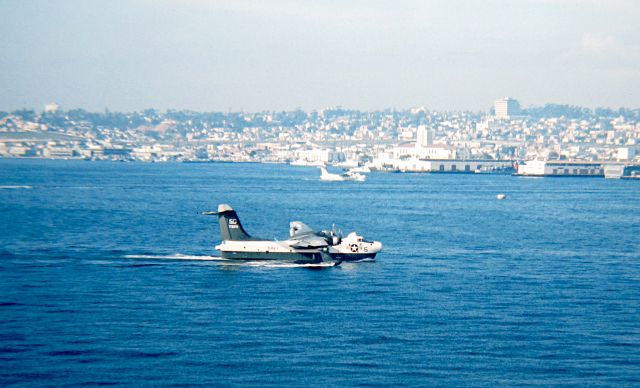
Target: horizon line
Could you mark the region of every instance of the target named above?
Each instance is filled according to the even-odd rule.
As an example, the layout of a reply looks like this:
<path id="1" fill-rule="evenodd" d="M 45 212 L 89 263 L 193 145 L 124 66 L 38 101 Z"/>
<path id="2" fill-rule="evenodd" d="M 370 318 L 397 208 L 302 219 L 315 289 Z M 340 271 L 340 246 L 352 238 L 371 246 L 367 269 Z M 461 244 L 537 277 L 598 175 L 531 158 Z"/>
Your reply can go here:
<path id="1" fill-rule="evenodd" d="M 47 109 L 47 105 L 58 105 L 57 110 L 69 112 L 75 110 L 81 110 L 91 113 L 99 113 L 112 112 L 125 113 L 142 112 L 148 110 L 153 110 L 159 113 L 174 111 L 185 111 L 201 113 L 263 113 L 294 112 L 298 111 L 307 112 L 318 112 L 328 110 L 341 110 L 361 112 L 380 112 L 389 111 L 398 112 L 409 111 L 415 109 L 420 109 L 427 112 L 458 113 L 466 112 L 471 113 L 487 113 L 495 108 L 492 106 L 485 110 L 461 109 L 432 109 L 425 106 L 392 107 L 369 109 L 363 109 L 347 107 L 340 105 L 328 106 L 320 108 L 307 109 L 300 107 L 285 109 L 268 109 L 254 110 L 236 109 L 230 108 L 226 110 L 202 110 L 187 108 L 161 108 L 149 107 L 130 110 L 115 110 L 106 106 L 103 110 L 93 110 L 88 108 L 80 107 L 65 108 L 61 105 L 54 102 L 46 103 L 42 108 L 28 107 L 23 107 L 10 110 L 0 109 L 0 112 L 7 113 L 12 113 L 20 111 L 32 111 L 35 113 L 45 113 Z M 541 105 L 529 105 L 520 109 L 525 110 L 539 108 L 550 106 L 570 107 L 594 111 L 597 109 L 608 109 L 613 111 L 626 110 L 633 111 L 640 110 L 640 107 L 618 106 L 620 107 L 600 106 L 592 107 L 562 103 L 548 102 Z"/>

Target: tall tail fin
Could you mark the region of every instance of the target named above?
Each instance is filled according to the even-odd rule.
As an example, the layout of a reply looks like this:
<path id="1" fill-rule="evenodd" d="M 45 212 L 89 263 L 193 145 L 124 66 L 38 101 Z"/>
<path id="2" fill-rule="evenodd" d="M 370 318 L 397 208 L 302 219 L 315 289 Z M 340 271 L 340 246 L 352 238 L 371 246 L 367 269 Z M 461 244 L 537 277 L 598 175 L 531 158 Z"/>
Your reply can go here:
<path id="1" fill-rule="evenodd" d="M 217 212 L 208 212 L 203 214 L 210 215 L 218 215 L 218 219 L 220 228 L 220 233 L 222 241 L 229 240 L 233 241 L 252 240 L 256 240 L 248 234 L 244 229 L 241 224 L 236 212 L 228 204 L 219 204 Z"/>

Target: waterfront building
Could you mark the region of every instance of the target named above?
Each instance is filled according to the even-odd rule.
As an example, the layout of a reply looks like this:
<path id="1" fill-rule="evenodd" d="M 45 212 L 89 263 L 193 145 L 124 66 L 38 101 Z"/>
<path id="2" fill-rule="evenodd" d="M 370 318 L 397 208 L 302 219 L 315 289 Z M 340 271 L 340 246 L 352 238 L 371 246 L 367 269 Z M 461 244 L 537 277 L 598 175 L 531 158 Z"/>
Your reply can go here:
<path id="1" fill-rule="evenodd" d="M 334 162 L 339 162 L 344 160 L 344 154 L 333 151 L 329 149 L 313 149 L 309 150 L 301 150 L 297 152 L 298 160 L 308 162 L 319 162 L 324 164 L 328 164 Z"/>
<path id="2" fill-rule="evenodd" d="M 622 163 L 608 163 L 604 165 L 604 177 L 608 179 L 640 179 L 640 165 L 636 164 Z"/>
<path id="3" fill-rule="evenodd" d="M 456 150 L 451 147 L 442 145 L 434 145 L 426 147 L 416 147 L 415 152 L 415 156 L 420 159 L 452 159 L 456 157 Z"/>
<path id="4" fill-rule="evenodd" d="M 424 159 L 412 158 L 406 159 L 384 158 L 377 158 L 367 165 L 373 170 L 409 172 L 432 173 L 486 173 L 506 171 L 512 166 L 511 160 L 476 160 L 448 159 Z"/>
<path id="5" fill-rule="evenodd" d="M 604 176 L 604 162 L 576 161 L 559 161 L 537 160 L 531 160 L 522 163 L 516 164 L 516 175 L 527 176 L 556 176 L 560 177 L 583 176 Z"/>

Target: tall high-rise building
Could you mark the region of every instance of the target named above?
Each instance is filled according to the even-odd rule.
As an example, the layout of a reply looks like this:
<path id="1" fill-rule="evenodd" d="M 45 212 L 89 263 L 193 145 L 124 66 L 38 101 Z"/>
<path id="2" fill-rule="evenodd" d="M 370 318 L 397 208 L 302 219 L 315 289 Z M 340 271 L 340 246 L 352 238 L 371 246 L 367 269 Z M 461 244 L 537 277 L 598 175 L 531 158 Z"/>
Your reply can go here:
<path id="1" fill-rule="evenodd" d="M 432 145 L 433 145 L 433 129 L 429 128 L 428 128 L 424 125 L 420 125 L 417 130 L 417 139 L 416 146 L 419 147 L 426 147 Z"/>
<path id="2" fill-rule="evenodd" d="M 496 118 L 508 118 L 511 116 L 518 115 L 520 112 L 520 105 L 517 100 L 509 97 L 506 97 L 495 101 L 494 107 L 495 109 L 495 114 Z"/>

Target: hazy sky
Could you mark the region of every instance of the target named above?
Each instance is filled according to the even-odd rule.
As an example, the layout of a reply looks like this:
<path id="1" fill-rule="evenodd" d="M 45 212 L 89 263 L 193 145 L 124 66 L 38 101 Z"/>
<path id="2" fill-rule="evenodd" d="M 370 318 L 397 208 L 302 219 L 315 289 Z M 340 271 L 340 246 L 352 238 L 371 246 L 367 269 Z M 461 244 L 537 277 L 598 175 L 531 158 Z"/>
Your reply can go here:
<path id="1" fill-rule="evenodd" d="M 516 97 L 524 107 L 552 102 L 587 106 L 640 107 L 640 0 L 582 0 L 374 1 L 205 0 L 55 1 L 0 0 L 0 111 L 24 107 L 41 109 L 45 103 L 55 101 L 67 109 L 79 107 L 91 110 L 136 110 L 151 107 L 202 110 L 287 110 L 299 107 L 308 110 L 338 105 L 360 109 L 404 108 L 419 106 L 441 110 L 487 110 L 495 99 L 505 96 Z"/>

